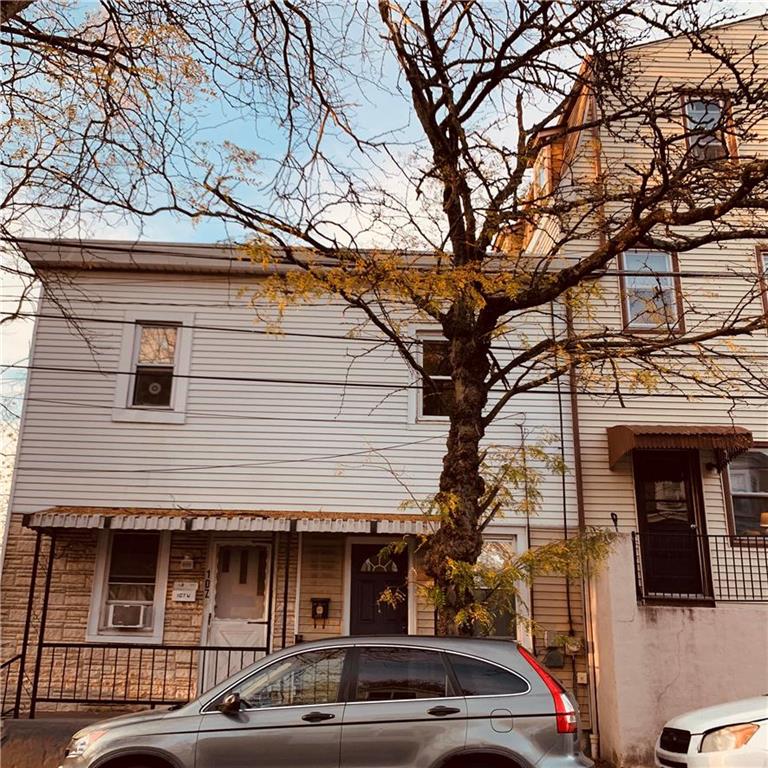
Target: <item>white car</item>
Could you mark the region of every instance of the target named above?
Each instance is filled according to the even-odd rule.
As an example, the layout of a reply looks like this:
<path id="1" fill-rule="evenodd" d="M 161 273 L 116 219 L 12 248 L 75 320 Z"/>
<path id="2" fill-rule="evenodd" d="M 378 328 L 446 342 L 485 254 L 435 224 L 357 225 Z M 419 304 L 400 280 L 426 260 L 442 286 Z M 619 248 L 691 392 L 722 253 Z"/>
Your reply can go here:
<path id="1" fill-rule="evenodd" d="M 758 697 L 736 701 L 688 712 L 667 722 L 656 744 L 655 755 L 655 765 L 659 768 L 768 768 L 768 694 Z"/>

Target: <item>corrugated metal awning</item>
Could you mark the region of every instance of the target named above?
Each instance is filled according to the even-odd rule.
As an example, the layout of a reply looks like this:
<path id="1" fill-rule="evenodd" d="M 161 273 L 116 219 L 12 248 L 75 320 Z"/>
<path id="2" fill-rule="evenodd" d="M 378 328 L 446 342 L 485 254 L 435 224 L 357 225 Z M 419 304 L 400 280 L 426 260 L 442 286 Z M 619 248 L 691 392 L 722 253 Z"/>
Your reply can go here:
<path id="1" fill-rule="evenodd" d="M 351 513 L 347 515 L 319 511 L 223 510 L 197 510 L 85 507 L 54 507 L 24 516 L 24 525 L 31 528 L 47 529 L 56 528 L 142 530 L 211 531 L 233 533 L 296 531 L 327 533 L 376 533 L 397 534 L 420 533 L 427 531 L 426 522 L 415 515 L 378 515 L 367 513 Z"/>
<path id="2" fill-rule="evenodd" d="M 716 466 L 721 470 L 734 457 L 749 450 L 753 443 L 752 433 L 747 429 L 730 425 L 663 425 L 659 424 L 629 425 L 614 425 L 607 429 L 609 448 L 609 462 L 611 469 L 627 454 L 633 450 L 698 449 L 713 450 L 716 455 Z"/>

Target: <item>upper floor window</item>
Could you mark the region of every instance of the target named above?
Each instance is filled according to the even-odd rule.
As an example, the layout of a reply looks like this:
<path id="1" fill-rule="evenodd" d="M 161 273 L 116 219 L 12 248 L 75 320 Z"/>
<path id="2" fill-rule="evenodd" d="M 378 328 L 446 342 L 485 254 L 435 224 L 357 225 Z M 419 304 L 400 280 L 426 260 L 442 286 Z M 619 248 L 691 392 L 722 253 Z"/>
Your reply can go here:
<path id="1" fill-rule="evenodd" d="M 534 164 L 533 175 L 534 197 L 541 198 L 549 194 L 550 190 L 550 163 L 551 151 L 550 147 L 543 147 L 539 152 Z"/>
<path id="2" fill-rule="evenodd" d="M 685 100 L 686 133 L 688 134 L 690 153 L 697 160 L 711 161 L 728 157 L 728 147 L 724 128 L 725 110 L 725 103 L 721 98 L 696 95 L 689 95 Z"/>
<path id="3" fill-rule="evenodd" d="M 139 407 L 171 407 L 174 370 L 176 357 L 178 326 L 174 325 L 140 324 L 137 327 L 137 350 L 132 405 Z"/>
<path id="4" fill-rule="evenodd" d="M 740 536 L 768 534 L 768 447 L 752 450 L 733 459 L 729 465 L 728 471 L 734 534 Z"/>
<path id="5" fill-rule="evenodd" d="M 759 284 L 763 302 L 764 310 L 768 316 L 768 249 L 758 250 L 757 254 L 759 277 Z"/>
<path id="6" fill-rule="evenodd" d="M 421 351 L 421 363 L 424 371 L 432 383 L 424 377 L 422 383 L 420 411 L 420 416 L 430 416 L 445 417 L 449 416 L 453 408 L 454 400 L 454 391 L 452 377 L 452 368 L 450 360 L 450 350 L 448 341 L 436 338 L 431 338 L 424 336 L 422 340 Z"/>
<path id="7" fill-rule="evenodd" d="M 172 312 L 161 310 L 126 312 L 114 398 L 112 417 L 113 421 L 182 424 L 185 420 L 185 414 L 191 357 L 193 314 Z"/>
<path id="8" fill-rule="evenodd" d="M 631 250 L 623 253 L 621 257 L 623 306 L 625 327 L 634 330 L 679 330 L 681 325 L 682 311 L 680 304 L 680 293 L 679 277 L 675 276 L 675 260 L 671 254 L 665 252 L 645 250 Z"/>

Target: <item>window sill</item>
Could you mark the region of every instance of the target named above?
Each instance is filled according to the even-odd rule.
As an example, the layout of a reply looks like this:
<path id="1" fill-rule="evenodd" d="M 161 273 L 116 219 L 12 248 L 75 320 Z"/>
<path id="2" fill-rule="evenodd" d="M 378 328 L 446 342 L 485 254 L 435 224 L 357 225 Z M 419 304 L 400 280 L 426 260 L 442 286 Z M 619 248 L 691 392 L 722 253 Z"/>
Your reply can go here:
<path id="1" fill-rule="evenodd" d="M 116 422 L 139 423 L 180 424 L 185 423 L 186 413 L 182 411 L 176 411 L 167 409 L 123 408 L 112 408 L 111 420 Z"/>
<path id="2" fill-rule="evenodd" d="M 676 338 L 684 335 L 684 331 L 681 327 L 670 328 L 665 326 L 653 327 L 644 327 L 640 326 L 636 327 L 630 325 L 623 328 L 623 332 L 629 336 L 653 336 L 669 338 Z"/>
<path id="3" fill-rule="evenodd" d="M 89 643 L 113 643 L 137 645 L 143 645 L 158 644 L 162 642 L 162 632 L 154 632 L 151 634 L 139 634 L 128 632 L 123 633 L 105 632 L 107 631 L 94 634 L 89 632 L 86 635 L 85 640 Z"/>
<path id="4" fill-rule="evenodd" d="M 418 424 L 450 424 L 450 416 L 432 415 L 426 415 L 420 414 L 416 416 L 415 423 Z"/>

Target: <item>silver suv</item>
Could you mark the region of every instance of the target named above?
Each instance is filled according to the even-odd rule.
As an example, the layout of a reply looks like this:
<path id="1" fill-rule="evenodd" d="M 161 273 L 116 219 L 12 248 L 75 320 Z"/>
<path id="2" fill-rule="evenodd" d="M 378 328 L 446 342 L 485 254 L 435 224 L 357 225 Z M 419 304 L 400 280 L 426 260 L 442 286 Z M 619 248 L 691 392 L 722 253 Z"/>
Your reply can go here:
<path id="1" fill-rule="evenodd" d="M 303 644 L 271 655 L 215 687 L 196 700 L 168 712 L 151 711 L 123 716 L 91 725 L 72 737 L 62 768 L 531 768 L 575 768 L 593 764 L 578 751 L 578 710 L 559 683 L 523 648 L 505 641 L 415 637 L 350 637 Z"/>

